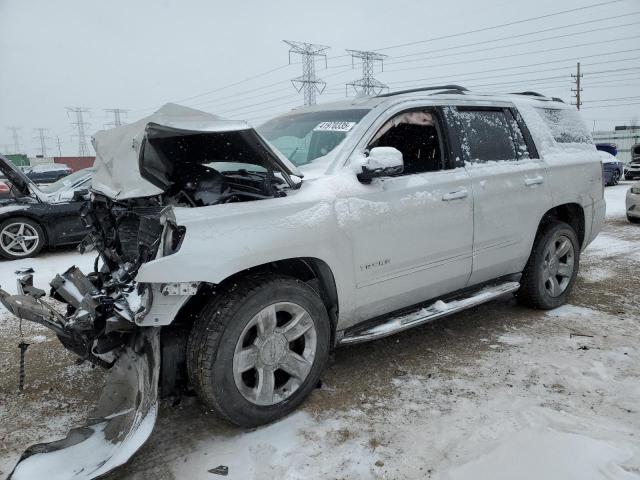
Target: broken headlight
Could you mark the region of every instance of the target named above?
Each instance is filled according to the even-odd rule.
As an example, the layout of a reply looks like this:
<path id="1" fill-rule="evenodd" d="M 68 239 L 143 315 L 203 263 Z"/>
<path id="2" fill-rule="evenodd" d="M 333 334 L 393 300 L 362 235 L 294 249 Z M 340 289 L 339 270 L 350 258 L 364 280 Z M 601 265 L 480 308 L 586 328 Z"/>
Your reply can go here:
<path id="1" fill-rule="evenodd" d="M 166 222 L 164 231 L 163 236 L 163 256 L 167 256 L 177 252 L 180 248 L 186 232 L 186 228 L 182 226 L 177 226 L 170 222 Z"/>

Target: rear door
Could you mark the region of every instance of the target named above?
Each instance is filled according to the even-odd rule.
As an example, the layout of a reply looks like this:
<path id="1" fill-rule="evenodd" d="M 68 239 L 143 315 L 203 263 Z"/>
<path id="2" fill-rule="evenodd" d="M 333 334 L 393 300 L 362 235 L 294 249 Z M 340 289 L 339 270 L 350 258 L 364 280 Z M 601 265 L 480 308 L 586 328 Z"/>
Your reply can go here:
<path id="1" fill-rule="evenodd" d="M 547 170 L 544 163 L 539 157 L 526 127 L 515 108 L 491 107 L 457 107 L 449 111 L 456 120 L 465 168 L 470 177 L 474 199 L 473 227 L 473 265 L 469 285 L 473 285 L 504 275 L 522 271 L 530 254 L 539 223 L 544 213 L 551 208 L 551 198 L 548 191 Z"/>

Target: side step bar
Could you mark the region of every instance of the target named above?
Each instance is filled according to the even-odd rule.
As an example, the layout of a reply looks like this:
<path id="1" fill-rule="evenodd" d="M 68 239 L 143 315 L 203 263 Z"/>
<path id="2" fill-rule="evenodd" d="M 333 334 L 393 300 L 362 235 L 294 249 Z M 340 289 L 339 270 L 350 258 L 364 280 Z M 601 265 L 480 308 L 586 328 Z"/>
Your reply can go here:
<path id="1" fill-rule="evenodd" d="M 339 345 L 353 344 L 382 338 L 466 309 L 489 301 L 508 293 L 517 291 L 520 286 L 519 282 L 510 281 L 483 287 L 474 291 L 467 292 L 467 294 L 447 302 L 438 301 L 426 307 L 404 312 L 395 316 L 382 319 L 373 325 L 369 324 L 362 327 L 358 326 L 345 332 L 345 336 L 339 341 Z"/>

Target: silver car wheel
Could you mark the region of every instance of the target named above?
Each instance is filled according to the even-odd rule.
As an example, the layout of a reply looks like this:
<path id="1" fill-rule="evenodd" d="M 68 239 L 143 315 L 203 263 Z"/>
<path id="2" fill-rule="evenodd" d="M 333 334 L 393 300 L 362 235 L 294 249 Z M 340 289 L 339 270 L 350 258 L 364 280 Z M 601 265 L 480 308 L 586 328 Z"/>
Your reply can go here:
<path id="1" fill-rule="evenodd" d="M 237 342 L 233 359 L 233 375 L 236 386 L 243 397 L 253 404 L 264 406 L 274 405 L 288 398 L 303 384 L 313 365 L 317 344 L 317 334 L 315 324 L 309 313 L 299 305 L 288 302 L 279 302 L 264 308 L 253 317 L 244 329 Z"/>
<path id="2" fill-rule="evenodd" d="M 31 225 L 22 222 L 8 223 L 0 233 L 0 248 L 7 253 L 16 256 L 27 256 L 34 252 L 38 246 L 40 238 L 36 229 Z"/>
<path id="3" fill-rule="evenodd" d="M 560 234 L 553 237 L 545 248 L 544 256 L 542 282 L 547 293 L 552 297 L 558 297 L 566 290 L 570 283 L 573 275 L 575 254 L 573 245 L 570 239 L 566 235 Z"/>

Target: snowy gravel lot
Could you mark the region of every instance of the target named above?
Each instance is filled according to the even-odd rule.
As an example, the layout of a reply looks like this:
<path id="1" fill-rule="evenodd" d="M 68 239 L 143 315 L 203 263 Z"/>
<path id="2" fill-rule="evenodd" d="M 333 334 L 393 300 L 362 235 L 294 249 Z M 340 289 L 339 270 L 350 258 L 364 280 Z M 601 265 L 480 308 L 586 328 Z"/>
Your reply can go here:
<path id="1" fill-rule="evenodd" d="M 229 479 L 306 478 L 367 479 L 431 478 L 436 479 L 640 479 L 640 226 L 629 224 L 624 216 L 624 197 L 628 183 L 606 189 L 608 212 L 604 231 L 583 255 L 579 280 L 569 304 L 548 313 L 521 308 L 509 297 L 383 340 L 337 350 L 320 389 L 315 391 L 302 409 L 276 424 L 247 432 L 217 420 L 192 397 L 175 406 L 164 402 L 153 436 L 127 466 L 110 475 L 108 479 L 213 479 L 219 477 L 207 471 L 219 465 L 229 466 Z M 0 479 L 5 477 L 26 445 L 63 436 L 68 428 L 80 422 L 100 392 L 103 373 L 86 365 L 78 366 L 46 329 L 24 324 L 23 333 L 28 342 L 26 392 L 17 394 L 19 323 L 0 309 Z M 13 291 L 13 271 L 23 263 L 37 269 L 36 286 L 40 286 L 73 263 L 87 270 L 93 260 L 64 250 L 22 262 L 0 262 L 0 285 Z"/>

